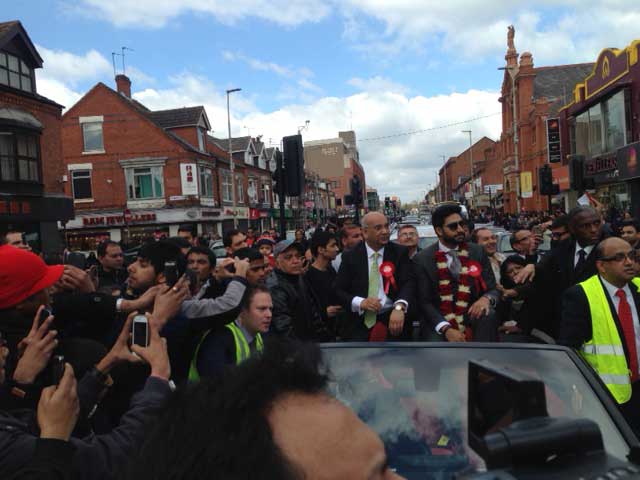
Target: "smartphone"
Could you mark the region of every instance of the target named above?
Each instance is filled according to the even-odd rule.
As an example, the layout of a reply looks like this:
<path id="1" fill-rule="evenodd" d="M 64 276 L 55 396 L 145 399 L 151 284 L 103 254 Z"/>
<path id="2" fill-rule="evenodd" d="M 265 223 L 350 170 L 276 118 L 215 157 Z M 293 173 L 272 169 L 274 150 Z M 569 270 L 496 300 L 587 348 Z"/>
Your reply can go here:
<path id="1" fill-rule="evenodd" d="M 38 327 L 42 325 L 42 324 L 48 317 L 52 315 L 52 313 L 49 309 L 45 308 L 43 308 L 40 313 L 38 319 Z"/>
<path id="2" fill-rule="evenodd" d="M 185 272 L 186 277 L 189 282 L 190 287 L 189 287 L 192 294 L 196 293 L 199 286 L 198 276 L 196 271 L 193 270 L 188 268 Z"/>
<path id="3" fill-rule="evenodd" d="M 59 385 L 60 382 L 64 374 L 65 366 L 64 356 L 60 355 L 54 355 L 51 359 L 51 385 Z"/>
<path id="4" fill-rule="evenodd" d="M 148 321 L 146 315 L 136 315 L 133 320 L 132 327 L 132 344 L 134 344 L 143 347 L 147 347 L 149 343 Z"/>
<path id="5" fill-rule="evenodd" d="M 65 259 L 65 263 L 74 266 L 83 270 L 85 270 L 86 266 L 86 259 L 83 253 L 77 252 L 68 252 Z"/>
<path id="6" fill-rule="evenodd" d="M 163 272 L 165 277 L 166 283 L 167 286 L 172 287 L 178 280 L 178 274 L 176 262 L 172 261 L 165 262 L 165 267 Z"/>

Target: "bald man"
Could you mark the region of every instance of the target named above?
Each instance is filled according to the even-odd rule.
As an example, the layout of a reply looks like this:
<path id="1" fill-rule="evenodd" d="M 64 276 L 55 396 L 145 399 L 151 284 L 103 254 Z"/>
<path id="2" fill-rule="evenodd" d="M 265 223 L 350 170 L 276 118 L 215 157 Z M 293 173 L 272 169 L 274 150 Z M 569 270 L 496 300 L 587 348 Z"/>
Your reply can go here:
<path id="1" fill-rule="evenodd" d="M 336 295 L 346 311 L 351 313 L 348 327 L 343 334 L 347 340 L 360 341 L 377 341 L 411 339 L 411 325 L 404 318 L 413 298 L 414 286 L 412 268 L 406 247 L 390 242 L 390 231 L 388 219 L 380 212 L 370 212 L 362 218 L 362 227 L 364 240 L 352 249 L 343 253 L 342 260 L 336 281 Z"/>
<path id="2" fill-rule="evenodd" d="M 563 295 L 562 312 L 558 343 L 575 348 L 600 376 L 618 403 L 623 414 L 636 432 L 640 432 L 640 378 L 639 361 L 640 345 L 639 339 L 640 278 L 636 278 L 635 269 L 638 255 L 628 242 L 619 238 L 612 237 L 599 243 L 594 249 L 597 274 L 567 290 Z"/>

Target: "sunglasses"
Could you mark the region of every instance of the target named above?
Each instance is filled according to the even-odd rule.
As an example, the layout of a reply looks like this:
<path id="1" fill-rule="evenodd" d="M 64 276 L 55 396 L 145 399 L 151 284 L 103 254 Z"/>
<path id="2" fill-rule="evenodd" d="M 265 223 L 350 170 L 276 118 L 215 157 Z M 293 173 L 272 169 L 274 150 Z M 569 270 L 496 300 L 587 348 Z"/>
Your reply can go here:
<path id="1" fill-rule="evenodd" d="M 633 262 L 640 260 L 640 255 L 637 251 L 633 250 L 627 253 L 619 252 L 610 256 L 600 258 L 599 261 L 612 262 L 610 261 L 620 262 L 625 261 L 623 260 L 628 259 Z"/>
<path id="2" fill-rule="evenodd" d="M 458 222 L 453 222 L 449 224 L 445 225 L 448 229 L 452 230 L 456 230 L 460 227 L 464 228 L 466 225 L 466 221 L 462 220 Z"/>

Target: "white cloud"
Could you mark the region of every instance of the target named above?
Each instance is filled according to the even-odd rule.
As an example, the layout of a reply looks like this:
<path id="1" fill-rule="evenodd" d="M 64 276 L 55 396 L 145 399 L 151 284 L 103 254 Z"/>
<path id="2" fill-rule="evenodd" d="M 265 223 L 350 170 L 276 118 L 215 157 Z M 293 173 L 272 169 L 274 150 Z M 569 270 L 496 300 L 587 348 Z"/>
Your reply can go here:
<path id="1" fill-rule="evenodd" d="M 369 91 L 382 92 L 386 91 L 400 93 L 406 93 L 410 90 L 405 86 L 393 81 L 388 78 L 380 76 L 376 76 L 366 79 L 355 77 L 347 81 L 348 84 L 361 91 Z"/>
<path id="2" fill-rule="evenodd" d="M 138 0 L 133 2 L 129 0 L 83 0 L 77 5 L 67 5 L 67 9 L 91 18 L 101 18 L 119 27 L 161 28 L 171 21 L 189 13 L 212 15 L 219 23 L 234 24 L 246 18 L 252 17 L 286 26 L 295 26 L 308 22 L 316 22 L 326 17 L 330 12 L 330 6 L 323 2 L 315 0 L 245 0 L 238 2 L 231 2 L 224 0 Z"/>
<path id="3" fill-rule="evenodd" d="M 103 77 L 113 72 L 112 65 L 103 55 L 93 49 L 83 54 L 78 55 L 73 53 L 61 50 L 52 50 L 37 44 L 36 48 L 44 60 L 43 69 L 39 72 L 45 78 L 55 79 L 62 81 L 71 85 L 75 85 L 79 82 Z"/>
<path id="4" fill-rule="evenodd" d="M 71 107 L 82 97 L 83 93 L 78 92 L 56 79 L 48 78 L 45 76 L 37 79 L 37 87 L 38 93 L 62 105 L 67 109 Z"/>

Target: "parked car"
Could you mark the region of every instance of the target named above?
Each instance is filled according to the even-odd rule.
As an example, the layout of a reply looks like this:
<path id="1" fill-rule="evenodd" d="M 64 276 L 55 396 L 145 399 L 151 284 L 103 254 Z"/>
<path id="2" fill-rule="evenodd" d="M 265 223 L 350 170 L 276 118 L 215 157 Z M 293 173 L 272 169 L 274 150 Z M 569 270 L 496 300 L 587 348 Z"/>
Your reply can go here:
<path id="1" fill-rule="evenodd" d="M 553 345 L 535 344 L 507 344 L 391 343 L 380 345 L 364 343 L 322 345 L 323 354 L 330 371 L 330 391 L 381 436 L 385 445 L 390 469 L 408 479 L 486 479 L 614 478 L 601 473 L 616 467 L 633 479 L 640 469 L 627 461 L 628 455 L 637 462 L 639 442 L 599 377 L 573 350 Z M 497 476 L 487 474 L 487 457 L 493 462 L 511 464 L 511 468 L 503 468 Z M 478 364 L 492 366 L 509 375 L 493 377 L 477 369 Z M 476 442 L 479 431 L 482 439 L 493 433 L 494 443 L 485 445 L 488 451 L 478 451 Z M 592 438 L 592 447 L 605 449 L 597 454 L 580 454 Z M 528 463 L 525 476 L 515 467 L 518 462 Z M 506 440 L 509 433 L 519 437 L 517 443 Z M 500 453 L 498 460 L 487 453 L 492 449 Z M 510 427 L 511 422 L 523 418 L 530 419 L 516 422 Z M 543 456 L 536 464 L 535 454 Z M 584 469 L 582 475 L 571 469 Z M 470 394 L 475 399 L 469 404 Z"/>
<path id="2" fill-rule="evenodd" d="M 418 247 L 421 250 L 432 244 L 437 242 L 438 238 L 432 225 L 414 225 L 418 231 L 419 239 Z M 398 230 L 396 230 L 391 234 L 390 239 L 392 241 L 397 241 Z M 398 224 L 398 229 L 400 226 Z"/>

